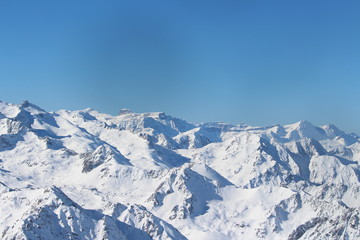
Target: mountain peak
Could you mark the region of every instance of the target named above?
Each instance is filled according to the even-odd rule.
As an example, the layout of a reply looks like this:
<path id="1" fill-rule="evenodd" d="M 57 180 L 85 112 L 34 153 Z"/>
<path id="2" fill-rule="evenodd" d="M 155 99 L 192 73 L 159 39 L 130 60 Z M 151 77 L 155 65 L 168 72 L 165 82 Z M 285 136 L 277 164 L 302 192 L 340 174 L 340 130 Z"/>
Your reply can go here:
<path id="1" fill-rule="evenodd" d="M 122 115 L 132 113 L 132 111 L 130 109 L 126 108 L 122 108 L 121 110 L 120 108 L 119 115 Z"/>
<path id="2" fill-rule="evenodd" d="M 304 129 L 304 128 L 313 127 L 312 123 L 310 121 L 306 120 L 301 120 L 297 122 L 293 125 L 297 125 L 299 128 Z"/>
<path id="3" fill-rule="evenodd" d="M 20 105 L 20 109 L 30 109 L 42 112 L 46 112 L 45 110 L 32 103 L 27 100 L 24 100 Z"/>

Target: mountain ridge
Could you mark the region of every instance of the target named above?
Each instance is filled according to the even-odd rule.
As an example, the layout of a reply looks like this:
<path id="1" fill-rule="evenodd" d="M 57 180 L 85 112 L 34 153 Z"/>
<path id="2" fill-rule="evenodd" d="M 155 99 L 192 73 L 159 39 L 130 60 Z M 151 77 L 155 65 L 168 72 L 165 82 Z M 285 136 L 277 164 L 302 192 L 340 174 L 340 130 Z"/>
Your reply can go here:
<path id="1" fill-rule="evenodd" d="M 133 113 L 127 110 L 116 116 L 100 113 L 92 109 L 72 111 L 64 110 L 50 113 L 27 101 L 19 105 L 0 102 L 0 207 L 4 219 L 0 221 L 0 234 L 4 240 L 20 236 L 26 239 L 48 238 L 59 239 L 136 239 L 140 237 L 146 239 L 355 239 L 360 237 L 359 211 L 360 207 L 360 138 L 355 134 L 347 134 L 333 125 L 315 126 L 306 120 L 286 125 L 278 124 L 266 127 L 253 127 L 245 124 L 207 123 L 192 123 L 161 113 Z M 55 196 L 66 196 L 68 208 L 50 205 L 38 206 L 41 215 L 24 214 L 29 208 L 27 204 L 38 200 L 33 197 L 44 191 L 54 192 Z M 76 230 L 75 226 L 83 226 L 84 232 Z M 12 215 L 8 209 L 20 213 Z M 30 225 L 23 219 L 32 219 Z"/>

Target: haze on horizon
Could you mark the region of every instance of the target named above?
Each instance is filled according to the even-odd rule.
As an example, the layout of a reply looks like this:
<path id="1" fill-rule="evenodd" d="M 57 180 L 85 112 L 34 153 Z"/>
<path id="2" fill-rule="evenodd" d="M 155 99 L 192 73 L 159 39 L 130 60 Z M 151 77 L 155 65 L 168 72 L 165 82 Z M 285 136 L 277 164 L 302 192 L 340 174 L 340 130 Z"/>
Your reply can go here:
<path id="1" fill-rule="evenodd" d="M 331 123 L 348 132 L 360 133 L 359 88 L 360 66 L 360 1 L 309 1 L 212 1 L 114 1 L 10 1 L 0 1 L 0 101 L 19 103 L 26 99 L 48 110 L 93 108 L 99 111 L 116 115 L 121 108 L 128 108 L 136 112 L 161 111 L 194 122 L 218 121 L 256 125 L 288 124 L 305 119 L 317 125 Z"/>

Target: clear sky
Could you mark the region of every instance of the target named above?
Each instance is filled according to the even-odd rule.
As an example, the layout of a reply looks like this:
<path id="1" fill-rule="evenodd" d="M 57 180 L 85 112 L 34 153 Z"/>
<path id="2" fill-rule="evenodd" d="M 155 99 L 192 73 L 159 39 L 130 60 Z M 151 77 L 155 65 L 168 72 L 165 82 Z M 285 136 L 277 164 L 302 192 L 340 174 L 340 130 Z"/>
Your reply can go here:
<path id="1" fill-rule="evenodd" d="M 8 102 L 19 103 L 26 99 L 50 111 L 66 108 L 72 110 L 90 107 L 102 112 L 116 115 L 121 108 L 128 108 L 136 112 L 161 111 L 194 122 L 219 121 L 257 125 L 286 124 L 305 119 L 317 125 L 333 123 L 345 131 L 360 133 L 360 0 L 286 0 L 282 1 L 236 0 L 131 0 L 126 1 L 116 0 L 57 0 L 0 0 L 0 100 Z"/>

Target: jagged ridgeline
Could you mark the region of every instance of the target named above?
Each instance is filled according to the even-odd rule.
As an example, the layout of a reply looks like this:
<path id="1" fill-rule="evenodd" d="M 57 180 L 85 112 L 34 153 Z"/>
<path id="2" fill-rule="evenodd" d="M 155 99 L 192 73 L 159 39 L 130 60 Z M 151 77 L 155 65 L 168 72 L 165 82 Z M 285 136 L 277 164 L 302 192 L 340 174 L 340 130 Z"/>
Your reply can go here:
<path id="1" fill-rule="evenodd" d="M 292 239 L 360 239 L 360 138 L 355 134 L 347 134 L 333 125 L 315 126 L 306 121 L 282 126 L 257 127 L 219 123 L 194 124 L 160 113 L 134 113 L 124 108 L 117 117 L 90 110 L 48 112 L 27 101 L 20 105 L 0 102 L 0 239 L 9 239 L 207 239 Z"/>

